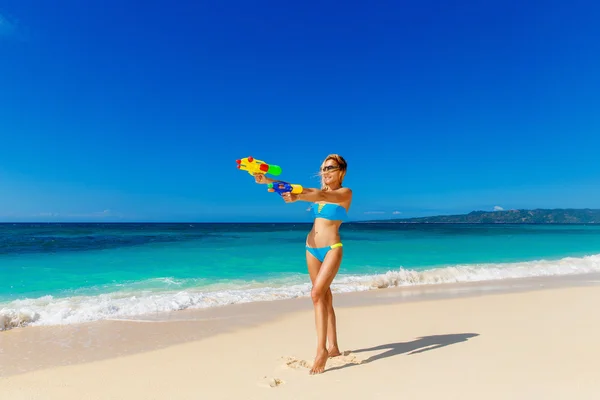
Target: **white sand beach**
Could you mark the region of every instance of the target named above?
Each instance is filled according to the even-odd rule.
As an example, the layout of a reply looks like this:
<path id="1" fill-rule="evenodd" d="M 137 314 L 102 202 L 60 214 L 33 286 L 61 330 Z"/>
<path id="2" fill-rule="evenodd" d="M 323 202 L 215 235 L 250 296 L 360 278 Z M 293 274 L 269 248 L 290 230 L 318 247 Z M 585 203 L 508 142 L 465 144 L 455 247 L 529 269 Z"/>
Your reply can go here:
<path id="1" fill-rule="evenodd" d="M 172 313 L 171 320 L 136 322 L 100 322 L 71 327 L 26 327 L 0 333 L 0 346 L 3 368 L 0 391 L 5 399 L 299 399 L 351 398 L 460 399 L 597 399 L 600 394 L 600 383 L 596 367 L 600 358 L 600 313 L 596 309 L 600 301 L 600 279 L 594 274 L 572 280 L 515 280 L 494 290 L 476 290 L 477 285 L 447 286 L 445 292 L 427 296 L 427 288 L 397 288 L 335 296 L 342 356 L 329 359 L 324 374 L 308 375 L 315 349 L 314 321 L 310 299 L 247 304 L 210 311 L 210 315 L 224 318 L 200 319 L 201 311 Z M 71 332 L 68 340 L 56 343 L 65 332 Z M 234 318 L 244 312 L 245 318 Z"/>

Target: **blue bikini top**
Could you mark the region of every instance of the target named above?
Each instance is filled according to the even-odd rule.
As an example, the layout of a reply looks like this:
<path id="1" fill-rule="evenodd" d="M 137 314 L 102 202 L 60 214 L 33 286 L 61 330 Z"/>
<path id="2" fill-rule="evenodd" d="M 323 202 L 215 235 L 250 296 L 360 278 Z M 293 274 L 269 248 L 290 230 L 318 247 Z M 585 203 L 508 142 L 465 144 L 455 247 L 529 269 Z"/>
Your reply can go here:
<path id="1" fill-rule="evenodd" d="M 330 220 L 338 220 L 345 221 L 347 218 L 347 212 L 345 208 L 339 205 L 331 203 L 317 204 L 319 203 L 313 203 L 312 207 L 312 211 L 315 218 L 322 218 Z"/>

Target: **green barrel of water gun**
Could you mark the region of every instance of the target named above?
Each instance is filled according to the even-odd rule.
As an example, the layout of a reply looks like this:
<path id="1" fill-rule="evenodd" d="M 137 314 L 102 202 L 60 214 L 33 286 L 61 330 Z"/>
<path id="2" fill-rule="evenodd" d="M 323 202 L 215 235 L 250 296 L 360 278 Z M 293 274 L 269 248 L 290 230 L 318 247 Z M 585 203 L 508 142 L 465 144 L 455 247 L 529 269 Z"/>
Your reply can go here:
<path id="1" fill-rule="evenodd" d="M 268 173 L 275 176 L 280 175 L 282 172 L 282 170 L 280 166 L 274 165 L 270 165 L 269 163 L 269 167 L 267 173 Z"/>

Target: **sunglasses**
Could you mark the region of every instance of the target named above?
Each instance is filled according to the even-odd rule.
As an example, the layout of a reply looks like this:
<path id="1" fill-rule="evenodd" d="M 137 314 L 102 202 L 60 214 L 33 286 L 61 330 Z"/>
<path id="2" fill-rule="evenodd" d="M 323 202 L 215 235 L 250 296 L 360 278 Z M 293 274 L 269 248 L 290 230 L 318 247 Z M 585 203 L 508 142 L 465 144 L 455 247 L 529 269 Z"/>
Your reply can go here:
<path id="1" fill-rule="evenodd" d="M 334 166 L 330 165 L 322 168 L 322 172 L 327 172 L 337 170 L 341 167 L 337 166 Z"/>

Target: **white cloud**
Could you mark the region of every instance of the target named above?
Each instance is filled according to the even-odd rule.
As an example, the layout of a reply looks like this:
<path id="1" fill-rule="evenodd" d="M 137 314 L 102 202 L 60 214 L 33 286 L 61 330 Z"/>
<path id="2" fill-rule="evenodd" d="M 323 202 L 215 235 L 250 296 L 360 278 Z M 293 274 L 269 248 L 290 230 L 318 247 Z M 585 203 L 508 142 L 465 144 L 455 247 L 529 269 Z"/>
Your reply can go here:
<path id="1" fill-rule="evenodd" d="M 499 206 L 494 206 L 494 211 L 503 211 L 504 209 L 503 207 Z"/>
<path id="2" fill-rule="evenodd" d="M 85 213 L 77 214 L 67 214 L 64 216 L 70 217 L 89 218 L 102 217 L 106 217 L 111 216 L 113 215 L 110 210 L 107 209 L 102 211 L 96 212 Z"/>
<path id="3" fill-rule="evenodd" d="M 391 214 L 397 215 L 398 214 L 402 214 L 402 212 L 398 211 L 393 211 L 393 213 Z"/>
<path id="4" fill-rule="evenodd" d="M 37 214 L 32 217 L 42 217 L 65 218 L 96 218 L 115 217 L 119 217 L 122 215 L 114 213 L 110 209 L 106 209 L 102 211 L 83 213 L 68 213 L 46 212 L 42 212 Z"/>
<path id="5" fill-rule="evenodd" d="M 37 215 L 34 216 L 47 217 L 55 217 L 59 215 L 58 213 L 46 212 L 42 212 Z"/>
<path id="6" fill-rule="evenodd" d="M 5 17 L 1 14 L 0 15 L 0 37 L 3 36 L 8 36 L 12 35 L 15 31 L 17 26 L 13 23 L 12 23 Z"/>

